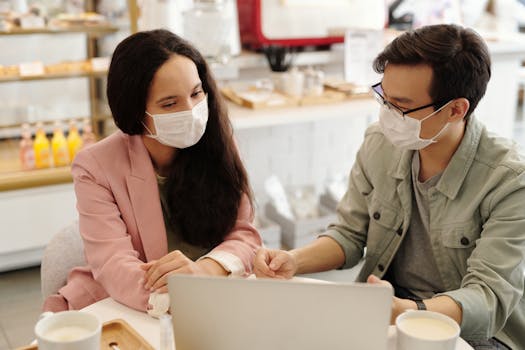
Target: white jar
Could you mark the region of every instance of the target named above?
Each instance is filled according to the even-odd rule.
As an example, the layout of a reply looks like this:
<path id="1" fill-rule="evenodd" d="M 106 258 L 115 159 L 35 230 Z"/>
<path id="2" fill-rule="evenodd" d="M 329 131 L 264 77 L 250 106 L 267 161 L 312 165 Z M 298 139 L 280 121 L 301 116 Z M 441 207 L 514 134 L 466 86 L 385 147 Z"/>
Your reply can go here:
<path id="1" fill-rule="evenodd" d="M 161 28 L 167 29 L 178 35 L 183 36 L 183 12 L 186 11 L 193 6 L 192 0 L 144 0 L 139 2 L 140 10 L 140 15 L 138 25 L 140 30 L 151 30 Z M 115 0 L 107 0 L 104 2 L 114 4 Z"/>
<path id="2" fill-rule="evenodd" d="M 323 71 L 315 69 L 308 67 L 304 72 L 304 95 L 309 96 L 322 96 L 324 89 L 324 75 Z"/>
<path id="3" fill-rule="evenodd" d="M 222 61 L 226 60 L 231 56 L 240 54 L 240 44 L 236 1 L 232 0 L 195 0 L 193 8 L 185 12 L 183 16 L 184 22 L 183 26 L 185 38 L 197 47 L 197 48 L 205 57 L 212 58 Z"/>
<path id="4" fill-rule="evenodd" d="M 301 72 L 294 66 L 290 71 L 283 74 L 282 79 L 283 77 L 282 84 L 283 90 L 287 95 L 295 97 L 300 97 L 303 95 L 304 87 L 304 76 L 303 72 Z"/>

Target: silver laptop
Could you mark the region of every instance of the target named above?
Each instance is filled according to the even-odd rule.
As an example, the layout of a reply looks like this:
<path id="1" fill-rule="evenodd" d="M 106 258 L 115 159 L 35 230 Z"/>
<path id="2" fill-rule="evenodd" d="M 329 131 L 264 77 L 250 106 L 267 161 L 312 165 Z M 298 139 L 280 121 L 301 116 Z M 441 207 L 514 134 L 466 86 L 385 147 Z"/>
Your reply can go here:
<path id="1" fill-rule="evenodd" d="M 303 282 L 262 279 L 237 279 L 214 277 L 201 277 L 178 275 L 170 275 L 168 282 L 176 350 L 318 350 L 322 349 L 333 350 L 366 349 L 379 350 L 386 349 L 393 290 L 386 286 L 370 285 L 359 283 L 331 283 Z"/>

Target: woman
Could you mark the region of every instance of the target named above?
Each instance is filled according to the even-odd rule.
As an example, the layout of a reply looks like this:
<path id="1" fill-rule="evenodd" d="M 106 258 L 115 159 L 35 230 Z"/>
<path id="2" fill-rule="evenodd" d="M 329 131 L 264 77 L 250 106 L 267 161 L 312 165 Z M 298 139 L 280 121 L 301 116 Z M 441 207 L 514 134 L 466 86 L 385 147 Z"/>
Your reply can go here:
<path id="1" fill-rule="evenodd" d="M 44 310 L 80 309 L 108 296 L 132 308 L 144 311 L 148 309 L 150 295 L 167 292 L 167 275 L 174 273 L 205 275 L 246 275 L 250 273 L 255 252 L 261 245 L 261 240 L 253 225 L 252 197 L 246 173 L 233 140 L 232 128 L 215 82 L 202 55 L 186 41 L 166 30 L 155 30 L 134 34 L 122 41 L 115 50 L 108 73 L 107 96 L 115 123 L 120 130 L 78 154 L 72 166 L 79 216 L 80 233 L 83 239 L 87 266 L 73 269 L 68 278 L 68 283 L 55 295 L 50 296 L 44 303 Z"/>

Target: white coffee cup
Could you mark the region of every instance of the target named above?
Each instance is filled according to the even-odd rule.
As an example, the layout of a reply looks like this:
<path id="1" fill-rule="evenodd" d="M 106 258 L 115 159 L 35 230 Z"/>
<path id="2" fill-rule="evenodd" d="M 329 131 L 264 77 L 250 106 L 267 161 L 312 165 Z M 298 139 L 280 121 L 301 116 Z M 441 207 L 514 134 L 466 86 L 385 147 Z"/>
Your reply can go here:
<path id="1" fill-rule="evenodd" d="M 460 333 L 460 328 L 456 321 L 449 317 L 440 313 L 429 311 L 410 310 L 401 314 L 397 317 L 395 322 L 397 335 L 397 349 L 402 350 L 418 350 L 422 349 L 429 350 L 454 350 Z"/>
<path id="2" fill-rule="evenodd" d="M 100 350 L 101 332 L 101 323 L 95 315 L 80 311 L 65 311 L 56 313 L 44 313 L 36 324 L 34 329 L 38 344 L 38 350 L 67 350 L 71 349 L 80 350 Z"/>

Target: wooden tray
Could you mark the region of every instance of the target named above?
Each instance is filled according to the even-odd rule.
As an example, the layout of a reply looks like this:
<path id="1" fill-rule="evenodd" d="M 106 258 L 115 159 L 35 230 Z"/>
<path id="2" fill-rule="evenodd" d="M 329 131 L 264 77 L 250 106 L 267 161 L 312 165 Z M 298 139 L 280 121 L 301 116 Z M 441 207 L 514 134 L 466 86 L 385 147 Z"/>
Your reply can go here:
<path id="1" fill-rule="evenodd" d="M 110 350 L 117 349 L 112 346 L 116 345 L 121 350 L 131 349 L 138 350 L 154 350 L 154 348 L 123 319 L 116 319 L 104 323 L 102 329 L 100 350 Z M 19 350 L 38 350 L 37 344 L 17 349 Z"/>
<path id="2" fill-rule="evenodd" d="M 370 87 L 368 86 L 362 86 L 351 83 L 341 80 L 328 80 L 324 82 L 324 86 L 328 89 L 333 91 L 337 91 L 345 94 L 349 97 L 366 96 L 371 96 Z"/>
<path id="3" fill-rule="evenodd" d="M 327 104 L 340 102 L 348 98 L 347 94 L 343 92 L 327 89 L 320 96 L 304 96 L 300 98 L 289 96 L 279 91 L 275 91 L 268 95 L 268 97 L 259 99 L 256 93 L 252 94 L 248 91 L 239 92 L 229 87 L 224 87 L 220 89 L 222 94 L 231 101 L 241 106 L 253 109 L 273 108 L 280 107 L 301 106 L 305 106 L 321 104 Z M 253 95 L 253 99 L 249 97 Z"/>
<path id="4" fill-rule="evenodd" d="M 241 106 L 253 109 L 284 107 L 297 106 L 299 103 L 299 99 L 288 96 L 275 91 L 264 97 L 257 97 L 257 94 L 248 90 L 246 91 L 236 91 L 229 87 L 224 87 L 220 89 L 224 97 Z"/>
<path id="5" fill-rule="evenodd" d="M 152 346 L 125 321 L 122 319 L 116 319 L 105 323 L 104 323 L 102 331 L 101 344 L 101 350 L 109 349 L 113 349 L 111 345 L 117 345 L 122 350 L 128 349 L 147 350 L 154 350 L 154 347 Z"/>
<path id="6" fill-rule="evenodd" d="M 327 104 L 340 102 L 346 99 L 347 95 L 342 92 L 331 90 L 325 90 L 321 95 L 317 96 L 303 96 L 299 101 L 299 105 L 304 106 L 322 104 Z"/>

